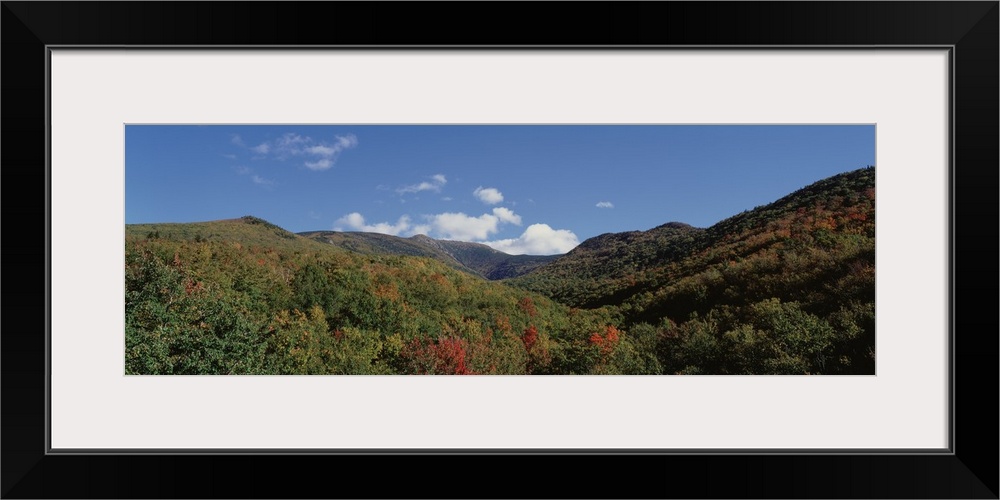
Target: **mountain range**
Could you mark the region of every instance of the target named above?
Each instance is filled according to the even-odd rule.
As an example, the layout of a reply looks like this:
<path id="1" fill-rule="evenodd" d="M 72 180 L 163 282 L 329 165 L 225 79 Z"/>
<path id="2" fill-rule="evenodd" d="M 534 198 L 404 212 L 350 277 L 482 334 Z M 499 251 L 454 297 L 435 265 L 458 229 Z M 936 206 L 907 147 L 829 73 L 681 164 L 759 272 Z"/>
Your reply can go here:
<path id="1" fill-rule="evenodd" d="M 524 275 L 542 265 L 554 260 L 559 256 L 519 255 L 510 255 L 479 243 L 442 240 L 436 240 L 424 235 L 416 235 L 408 238 L 404 238 L 376 233 L 362 232 L 311 231 L 298 234 L 307 238 L 326 243 L 348 250 L 366 254 L 381 255 L 396 255 L 434 258 L 454 268 L 491 280 L 496 280 Z"/>
<path id="2" fill-rule="evenodd" d="M 184 224 L 131 224 L 126 226 L 126 356 L 128 373 L 408 373 L 659 374 L 874 373 L 875 168 L 867 167 L 820 180 L 769 204 L 750 209 L 704 229 L 673 221 L 647 230 L 603 234 L 586 240 L 563 256 L 511 256 L 482 244 L 353 232 L 316 231 L 294 234 L 257 217 Z"/>

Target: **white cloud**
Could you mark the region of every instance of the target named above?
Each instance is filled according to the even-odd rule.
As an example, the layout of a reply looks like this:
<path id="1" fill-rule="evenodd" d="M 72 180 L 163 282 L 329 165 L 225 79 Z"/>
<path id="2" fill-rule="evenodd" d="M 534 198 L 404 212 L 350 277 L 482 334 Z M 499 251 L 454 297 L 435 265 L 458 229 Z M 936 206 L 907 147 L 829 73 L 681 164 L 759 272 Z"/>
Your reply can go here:
<path id="1" fill-rule="evenodd" d="M 300 152 L 299 145 L 312 142 L 311 138 L 302 136 L 294 133 L 286 133 L 276 141 L 276 145 L 279 150 L 286 150 L 294 154 L 299 154 Z"/>
<path id="2" fill-rule="evenodd" d="M 431 177 L 432 181 L 430 182 L 424 181 L 417 184 L 405 186 L 397 189 L 397 193 L 401 194 L 410 193 L 415 193 L 423 191 L 427 191 L 440 192 L 442 188 L 447 182 L 447 180 L 445 176 L 441 174 L 437 174 Z"/>
<path id="3" fill-rule="evenodd" d="M 396 236 L 408 230 L 410 226 L 409 218 L 406 216 L 402 216 L 395 225 L 384 222 L 376 224 L 372 226 L 366 226 L 365 231 L 391 235 Z"/>
<path id="4" fill-rule="evenodd" d="M 347 136 L 335 136 L 336 140 L 336 145 L 333 147 L 339 151 L 355 147 L 358 145 L 358 141 L 357 137 L 352 134 L 348 134 Z"/>
<path id="5" fill-rule="evenodd" d="M 277 139 L 269 142 L 265 142 L 247 149 L 259 155 L 273 155 L 275 159 L 284 160 L 294 156 L 302 156 L 307 157 L 302 164 L 311 170 L 318 171 L 326 170 L 334 166 L 339 156 L 343 151 L 356 147 L 359 143 L 357 137 L 352 134 L 344 136 L 335 136 L 333 141 L 316 141 L 310 137 L 292 133 L 286 133 Z M 243 140 L 237 135 L 233 135 L 232 142 L 242 147 L 247 147 Z"/>
<path id="6" fill-rule="evenodd" d="M 498 207 L 493 209 L 493 213 L 500 221 L 510 223 L 517 225 L 521 225 L 521 217 L 509 209 L 502 207 Z"/>
<path id="7" fill-rule="evenodd" d="M 252 169 L 249 168 L 245 166 L 237 166 L 233 169 L 240 175 L 244 175 L 248 174 L 252 172 Z"/>
<path id="8" fill-rule="evenodd" d="M 345 227 L 353 229 L 357 229 L 364 226 L 364 218 L 359 212 L 353 212 L 335 221 L 334 226 L 334 230 L 341 230 Z"/>
<path id="9" fill-rule="evenodd" d="M 405 215 L 401 216 L 395 224 L 384 222 L 371 225 L 366 224 L 363 216 L 360 213 L 354 212 L 335 221 L 333 230 L 342 231 L 346 229 L 368 232 L 372 232 L 397 236 L 408 231 L 411 226 L 409 217 Z"/>
<path id="10" fill-rule="evenodd" d="M 338 219 L 334 224 L 334 230 L 350 230 L 381 233 L 383 234 L 411 236 L 417 234 L 429 235 L 440 239 L 462 241 L 483 241 L 497 233 L 502 224 L 521 225 L 521 217 L 510 210 L 502 207 L 493 208 L 493 213 L 485 213 L 475 218 L 464 213 L 444 213 L 422 216 L 427 222 L 423 224 L 412 224 L 409 215 L 402 215 L 395 224 L 386 222 L 374 224 L 368 224 L 360 213 L 354 212 Z"/>
<path id="11" fill-rule="evenodd" d="M 261 185 L 272 185 L 273 181 L 264 178 L 256 174 L 255 174 L 251 176 L 252 181 L 256 184 Z"/>
<path id="12" fill-rule="evenodd" d="M 305 151 L 310 154 L 313 154 L 323 156 L 332 156 L 336 151 L 333 147 L 321 145 L 318 145 L 306 148 L 305 147 Z"/>
<path id="13" fill-rule="evenodd" d="M 478 217 L 469 216 L 463 213 L 441 213 L 429 217 L 435 235 L 440 238 L 449 240 L 466 241 L 483 240 L 498 232 L 499 217 L 491 214 L 484 214 Z"/>
<path id="14" fill-rule="evenodd" d="M 484 188 L 481 186 L 475 189 L 473 193 L 478 199 L 487 204 L 496 204 L 501 202 L 504 200 L 502 193 L 495 188 Z"/>
<path id="15" fill-rule="evenodd" d="M 418 184 L 407 186 L 397 189 L 397 192 L 402 193 L 414 193 L 422 191 L 432 191 L 439 192 L 441 187 L 440 185 L 430 183 L 425 181 Z"/>
<path id="16" fill-rule="evenodd" d="M 313 162 L 307 161 L 303 164 L 311 170 L 318 171 L 326 170 L 332 167 L 334 163 L 331 159 L 327 158 L 323 158 Z"/>
<path id="17" fill-rule="evenodd" d="M 352 134 L 345 136 L 335 136 L 335 140 L 333 144 L 322 143 L 312 146 L 305 147 L 303 151 L 309 154 L 316 155 L 327 158 L 332 158 L 338 155 L 345 150 L 356 147 L 359 143 L 357 138 Z M 305 137 L 305 142 L 311 142 L 311 139 Z"/>
<path id="18" fill-rule="evenodd" d="M 543 255 L 562 254 L 568 252 L 580 244 L 578 238 L 573 232 L 564 229 L 554 230 L 546 224 L 533 224 L 527 228 L 521 236 L 515 239 L 506 239 L 483 243 L 497 250 L 514 255 L 528 254 L 535 255 Z"/>
<path id="19" fill-rule="evenodd" d="M 601 201 L 596 204 L 596 207 L 601 208 L 614 208 L 614 207 L 613 203 L 605 201 Z"/>
<path id="20" fill-rule="evenodd" d="M 238 157 L 234 154 L 223 154 L 222 156 L 229 159 L 234 160 L 238 159 L 236 158 Z"/>
<path id="21" fill-rule="evenodd" d="M 359 143 L 357 138 L 352 134 L 345 136 L 335 136 L 335 141 L 331 144 L 322 142 L 318 144 L 303 147 L 298 150 L 298 144 L 303 143 L 312 143 L 311 139 L 307 137 L 303 139 L 297 135 L 292 143 L 292 154 L 299 154 L 303 153 L 319 157 L 319 158 L 313 161 L 305 161 L 303 165 L 312 170 L 326 170 L 332 167 L 336 162 L 339 156 L 344 151 L 356 147 Z"/>
<path id="22" fill-rule="evenodd" d="M 502 207 L 493 208 L 493 214 L 483 214 L 477 217 L 473 217 L 462 213 L 443 213 L 424 217 L 429 220 L 433 235 L 438 238 L 450 240 L 465 241 L 480 241 L 485 240 L 499 231 L 499 226 L 505 223 L 521 225 L 521 217 L 510 210 Z"/>

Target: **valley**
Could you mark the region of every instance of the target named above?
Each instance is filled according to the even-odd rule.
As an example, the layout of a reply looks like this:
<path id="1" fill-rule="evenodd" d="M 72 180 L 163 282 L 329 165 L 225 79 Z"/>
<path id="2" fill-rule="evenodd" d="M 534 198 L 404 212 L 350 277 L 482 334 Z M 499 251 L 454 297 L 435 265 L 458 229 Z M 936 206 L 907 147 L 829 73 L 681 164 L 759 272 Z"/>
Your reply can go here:
<path id="1" fill-rule="evenodd" d="M 875 374 L 875 168 L 867 167 L 826 178 L 774 201 L 700 229 L 681 222 L 667 222 L 651 229 L 604 234 L 585 240 L 563 256 L 508 255 L 483 244 L 363 232 L 321 231 L 293 233 L 255 216 L 207 222 L 126 225 L 125 252 L 126 371 L 130 374 L 483 374 L 494 375 L 535 374 L 650 375 L 695 374 Z"/>

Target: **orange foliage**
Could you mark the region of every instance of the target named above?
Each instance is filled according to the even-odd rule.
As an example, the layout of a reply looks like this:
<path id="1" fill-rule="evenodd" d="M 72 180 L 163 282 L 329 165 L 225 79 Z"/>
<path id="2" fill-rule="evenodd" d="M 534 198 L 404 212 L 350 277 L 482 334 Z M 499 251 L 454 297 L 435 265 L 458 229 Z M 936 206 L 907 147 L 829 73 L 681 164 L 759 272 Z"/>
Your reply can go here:
<path id="1" fill-rule="evenodd" d="M 522 336 L 522 341 L 524 344 L 526 351 L 530 352 L 538 339 L 538 333 L 537 329 L 534 325 L 530 325 L 524 332 Z"/>
<path id="2" fill-rule="evenodd" d="M 606 329 L 604 337 L 599 333 L 594 333 L 591 335 L 589 340 L 591 344 L 597 346 L 603 355 L 610 354 L 619 341 L 620 332 L 616 327 L 609 325 Z"/>
<path id="3" fill-rule="evenodd" d="M 404 351 L 404 356 L 417 362 L 420 374 L 433 374 L 464 375 L 475 374 L 467 365 L 467 354 L 468 344 L 466 340 L 450 336 L 437 339 L 437 341 L 429 341 L 425 339 L 415 339 L 411 341 Z"/>
<path id="4" fill-rule="evenodd" d="M 396 301 L 400 300 L 401 296 L 396 283 L 390 282 L 391 283 L 380 285 L 375 289 L 375 295 L 380 298 Z"/>
<path id="5" fill-rule="evenodd" d="M 452 337 L 439 339 L 437 344 L 432 347 L 437 358 L 436 373 L 441 374 L 447 374 L 464 375 L 474 373 L 466 367 L 466 350 L 467 344 L 465 340 Z"/>
<path id="6" fill-rule="evenodd" d="M 512 327 L 510 323 L 509 318 L 505 316 L 499 316 L 496 320 L 496 325 L 499 331 L 504 334 L 508 334 L 512 332 Z"/>

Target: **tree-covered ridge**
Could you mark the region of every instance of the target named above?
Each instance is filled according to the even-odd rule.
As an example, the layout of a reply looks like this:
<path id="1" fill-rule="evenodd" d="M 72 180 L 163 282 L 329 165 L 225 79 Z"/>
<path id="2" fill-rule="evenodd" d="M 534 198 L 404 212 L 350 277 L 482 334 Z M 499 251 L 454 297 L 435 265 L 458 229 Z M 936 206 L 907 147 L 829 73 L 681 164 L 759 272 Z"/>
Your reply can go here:
<path id="1" fill-rule="evenodd" d="M 419 240 L 369 232 L 312 231 L 297 233 L 301 236 L 350 251 L 368 255 L 390 255 L 424 257 L 434 258 L 456 269 L 472 274 L 476 274 L 474 270 L 467 267 L 460 262 L 435 247 L 422 244 Z"/>
<path id="2" fill-rule="evenodd" d="M 405 238 L 377 233 L 361 232 L 313 231 L 298 233 L 302 236 L 349 250 L 365 254 L 380 255 L 399 255 L 432 257 L 456 269 L 464 271 L 492 280 L 516 277 L 527 273 L 536 268 L 557 258 L 557 256 L 510 255 L 479 243 L 437 240 L 421 235 Z"/>
<path id="3" fill-rule="evenodd" d="M 703 230 L 672 222 L 648 231 L 600 235 L 583 243 L 574 251 L 517 279 L 494 282 L 445 264 L 440 256 L 393 255 L 372 251 L 361 253 L 293 234 L 255 217 L 196 224 L 147 224 L 126 226 L 126 373 L 135 374 L 761 374 L 874 373 L 875 170 L 868 168 L 828 178 L 765 206 L 738 215 Z M 392 244 L 415 239 L 385 239 Z"/>
<path id="4" fill-rule="evenodd" d="M 646 270 L 686 256 L 701 242 L 700 236 L 703 230 L 681 223 L 671 222 L 650 230 L 603 234 L 586 240 L 577 247 L 557 260 L 521 277 L 507 280 L 512 285 L 538 292 L 575 307 L 590 308 L 621 303 L 629 291 L 637 285 L 636 278 Z"/>
<path id="5" fill-rule="evenodd" d="M 642 329 L 655 329 L 659 339 L 658 358 L 667 373 L 874 373 L 875 345 L 875 168 L 869 167 L 822 180 L 775 202 L 738 215 L 680 240 L 663 251 L 669 255 L 637 269 L 624 264 L 649 257 L 647 245 L 659 228 L 629 237 L 640 244 L 612 246 L 621 262 L 586 258 L 600 251 L 571 252 L 558 261 L 510 283 L 579 305 L 598 304 L 612 306 L 623 318 L 622 325 L 632 332 Z M 590 271 L 587 284 L 574 277 Z M 583 243 L 600 248 L 602 242 Z"/>
<path id="6" fill-rule="evenodd" d="M 519 276 L 527 273 L 538 267 L 556 259 L 559 255 L 511 255 L 494 249 L 482 243 L 441 240 L 433 239 L 424 235 L 418 235 L 408 238 L 423 245 L 435 248 L 469 268 L 479 275 L 491 280 L 495 280 Z"/>
<path id="7" fill-rule="evenodd" d="M 613 310 L 574 310 L 544 297 L 455 270 L 431 258 L 356 254 L 300 237 L 283 238 L 267 225 L 239 220 L 200 224 L 128 226 L 125 246 L 126 373 L 137 374 L 440 374 L 659 373 L 659 367 L 644 355 L 639 340 L 617 331 Z"/>
<path id="8" fill-rule="evenodd" d="M 247 215 L 237 219 L 230 219 L 206 222 L 179 223 L 131 224 L 125 226 L 126 240 L 140 238 L 200 242 L 205 241 L 228 242 L 238 242 L 244 246 L 252 245 L 273 248 L 277 250 L 298 251 L 309 249 L 316 251 L 324 246 L 318 242 L 313 242 L 257 217 Z"/>

